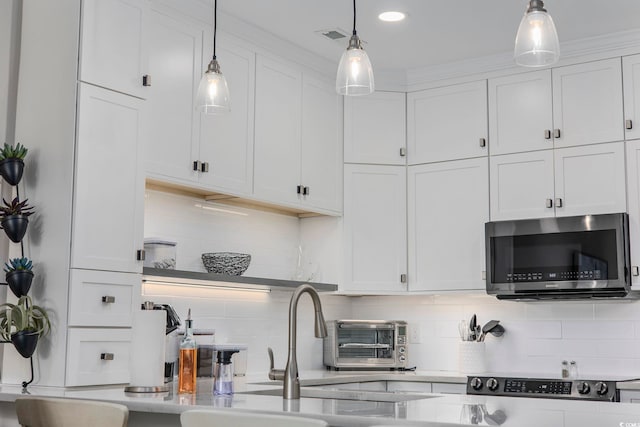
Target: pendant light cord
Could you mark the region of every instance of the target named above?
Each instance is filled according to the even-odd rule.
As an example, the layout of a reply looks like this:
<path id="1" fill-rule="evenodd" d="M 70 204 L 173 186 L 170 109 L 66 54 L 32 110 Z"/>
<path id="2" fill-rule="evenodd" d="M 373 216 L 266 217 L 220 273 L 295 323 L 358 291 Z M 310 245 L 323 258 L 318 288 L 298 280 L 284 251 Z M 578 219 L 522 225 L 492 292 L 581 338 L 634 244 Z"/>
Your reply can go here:
<path id="1" fill-rule="evenodd" d="M 356 35 L 356 0 L 353 0 L 353 35 Z"/>
<path id="2" fill-rule="evenodd" d="M 213 42 L 213 60 L 216 60 L 216 43 L 217 23 L 217 0 L 214 0 L 214 21 Z"/>

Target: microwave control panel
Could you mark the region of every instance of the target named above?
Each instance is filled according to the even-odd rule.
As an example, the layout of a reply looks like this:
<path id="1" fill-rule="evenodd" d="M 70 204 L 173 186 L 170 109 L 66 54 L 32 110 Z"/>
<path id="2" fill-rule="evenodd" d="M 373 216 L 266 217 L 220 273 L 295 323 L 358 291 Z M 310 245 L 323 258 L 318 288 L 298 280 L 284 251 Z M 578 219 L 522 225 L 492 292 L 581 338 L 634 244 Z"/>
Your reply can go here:
<path id="1" fill-rule="evenodd" d="M 583 271 L 563 271 L 543 272 L 539 271 L 516 273 L 507 273 L 506 276 L 507 282 L 527 282 L 550 281 L 562 281 L 585 280 L 601 280 L 603 279 L 601 270 L 585 270 Z"/>

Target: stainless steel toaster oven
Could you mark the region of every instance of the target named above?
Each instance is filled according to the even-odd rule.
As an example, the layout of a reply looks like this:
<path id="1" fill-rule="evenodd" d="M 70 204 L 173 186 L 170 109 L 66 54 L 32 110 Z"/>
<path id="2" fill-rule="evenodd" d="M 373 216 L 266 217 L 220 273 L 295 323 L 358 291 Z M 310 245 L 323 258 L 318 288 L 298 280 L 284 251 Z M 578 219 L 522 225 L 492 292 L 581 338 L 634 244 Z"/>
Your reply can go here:
<path id="1" fill-rule="evenodd" d="M 407 331 L 407 323 L 403 321 L 363 320 L 336 320 L 327 322 L 328 335 L 324 338 L 323 347 L 323 358 L 325 366 L 336 370 L 365 368 L 370 369 L 403 369 L 407 367 L 408 348 Z"/>

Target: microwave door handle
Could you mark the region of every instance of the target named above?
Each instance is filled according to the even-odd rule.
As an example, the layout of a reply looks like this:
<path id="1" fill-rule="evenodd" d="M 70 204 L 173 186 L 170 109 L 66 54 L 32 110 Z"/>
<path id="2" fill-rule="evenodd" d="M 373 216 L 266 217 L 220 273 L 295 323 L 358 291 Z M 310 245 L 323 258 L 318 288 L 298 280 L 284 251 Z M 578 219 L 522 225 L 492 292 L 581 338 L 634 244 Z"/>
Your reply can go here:
<path id="1" fill-rule="evenodd" d="M 359 323 L 341 323 L 337 326 L 342 329 L 387 329 L 391 330 L 396 328 L 394 324 L 381 324 Z"/>

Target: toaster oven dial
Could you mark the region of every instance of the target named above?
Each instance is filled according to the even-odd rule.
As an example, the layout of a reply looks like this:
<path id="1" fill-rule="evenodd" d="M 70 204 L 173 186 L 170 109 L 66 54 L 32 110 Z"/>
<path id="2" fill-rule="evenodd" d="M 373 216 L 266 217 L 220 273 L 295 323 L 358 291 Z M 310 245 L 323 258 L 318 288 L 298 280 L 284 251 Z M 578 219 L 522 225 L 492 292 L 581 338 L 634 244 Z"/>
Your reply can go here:
<path id="1" fill-rule="evenodd" d="M 404 354 L 406 350 L 405 347 L 399 347 L 398 350 L 400 354 Z"/>
<path id="2" fill-rule="evenodd" d="M 406 337 L 404 336 L 398 336 L 397 340 L 399 345 L 403 345 L 406 344 Z"/>
<path id="3" fill-rule="evenodd" d="M 400 355 L 399 357 L 399 361 L 401 362 L 405 362 L 406 358 L 404 355 Z"/>

